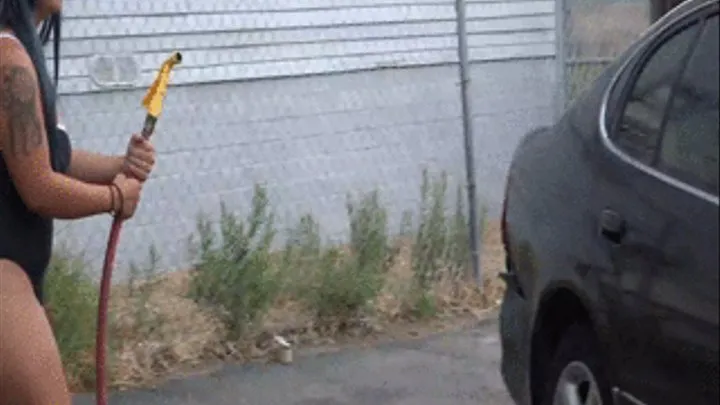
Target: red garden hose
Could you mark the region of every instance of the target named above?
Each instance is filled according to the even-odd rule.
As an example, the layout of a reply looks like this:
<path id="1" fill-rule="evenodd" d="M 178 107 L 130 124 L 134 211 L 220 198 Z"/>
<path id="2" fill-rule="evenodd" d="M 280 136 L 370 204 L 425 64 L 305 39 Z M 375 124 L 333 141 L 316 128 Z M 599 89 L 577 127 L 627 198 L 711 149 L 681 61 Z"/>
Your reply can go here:
<path id="1" fill-rule="evenodd" d="M 107 366 L 106 362 L 107 340 L 107 318 L 111 285 L 111 280 L 120 233 L 124 221 L 116 215 L 113 220 L 106 249 L 102 273 L 98 310 L 98 318 L 96 338 L 96 399 L 97 405 L 107 405 Z M 145 139 L 149 139 L 153 132 L 156 119 L 148 114 L 142 135 Z"/>
<path id="2" fill-rule="evenodd" d="M 107 386 L 107 318 L 111 285 L 111 278 L 121 229 L 124 221 L 116 216 L 113 220 L 106 249 L 100 287 L 96 341 L 96 405 L 107 405 L 108 401 Z M 171 69 L 182 60 L 181 54 L 176 52 L 164 62 L 156 79 L 143 100 L 143 104 L 148 111 L 143 129 L 141 134 L 145 139 L 149 139 L 153 132 L 162 108 L 162 103 L 168 83 Z"/>
<path id="3" fill-rule="evenodd" d="M 98 309 L 98 319 L 96 339 L 96 397 L 97 405 L 107 405 L 106 349 L 107 341 L 107 315 L 108 311 L 112 272 L 120 234 L 123 222 L 119 217 L 114 217 L 108 240 L 104 261 L 100 289 L 100 293 Z"/>

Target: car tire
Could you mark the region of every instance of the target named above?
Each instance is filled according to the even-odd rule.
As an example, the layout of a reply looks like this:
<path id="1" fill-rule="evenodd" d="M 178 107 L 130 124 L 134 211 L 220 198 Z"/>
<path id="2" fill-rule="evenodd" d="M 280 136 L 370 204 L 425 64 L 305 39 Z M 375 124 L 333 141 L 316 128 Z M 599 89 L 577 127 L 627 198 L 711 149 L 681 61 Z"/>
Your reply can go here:
<path id="1" fill-rule="evenodd" d="M 546 390 L 540 402 L 543 405 L 563 405 L 575 403 L 585 405 L 612 405 L 610 387 L 601 360 L 602 356 L 594 332 L 586 325 L 573 325 L 566 330 L 555 352 L 552 360 L 546 369 L 544 383 L 542 387 Z M 574 402 L 566 400 L 573 395 L 578 401 Z"/>

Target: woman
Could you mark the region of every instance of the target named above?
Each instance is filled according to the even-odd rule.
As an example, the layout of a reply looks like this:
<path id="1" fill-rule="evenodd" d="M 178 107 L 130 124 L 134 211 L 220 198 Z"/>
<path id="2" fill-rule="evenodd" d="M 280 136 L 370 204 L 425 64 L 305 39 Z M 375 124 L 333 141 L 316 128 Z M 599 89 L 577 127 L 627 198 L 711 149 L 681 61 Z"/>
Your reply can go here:
<path id="1" fill-rule="evenodd" d="M 55 90 L 46 68 L 38 26 L 52 15 L 58 24 L 62 0 L 0 0 L 0 405 L 70 405 L 71 401 L 55 340 L 42 306 L 42 282 L 50 259 L 53 233 L 52 218 L 73 219 L 108 213 L 127 219 L 134 214 L 141 190 L 141 183 L 147 178 L 154 164 L 154 150 L 148 142 L 137 136 L 132 137 L 125 156 L 113 157 L 72 149 L 66 134 L 58 128 L 55 103 Z M 60 40 L 56 29 L 55 41 Z"/>

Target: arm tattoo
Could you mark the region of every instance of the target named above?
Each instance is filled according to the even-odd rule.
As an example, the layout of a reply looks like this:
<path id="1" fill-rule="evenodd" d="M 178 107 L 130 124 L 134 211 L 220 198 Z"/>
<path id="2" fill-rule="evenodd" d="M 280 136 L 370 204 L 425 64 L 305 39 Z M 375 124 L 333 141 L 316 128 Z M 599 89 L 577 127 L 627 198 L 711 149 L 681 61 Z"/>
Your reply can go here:
<path id="1" fill-rule="evenodd" d="M 43 135 L 36 105 L 36 96 L 37 92 L 32 70 L 16 65 L 11 65 L 0 69 L 0 107 L 5 118 L 10 153 L 17 155 L 22 154 L 26 155 L 42 145 Z"/>

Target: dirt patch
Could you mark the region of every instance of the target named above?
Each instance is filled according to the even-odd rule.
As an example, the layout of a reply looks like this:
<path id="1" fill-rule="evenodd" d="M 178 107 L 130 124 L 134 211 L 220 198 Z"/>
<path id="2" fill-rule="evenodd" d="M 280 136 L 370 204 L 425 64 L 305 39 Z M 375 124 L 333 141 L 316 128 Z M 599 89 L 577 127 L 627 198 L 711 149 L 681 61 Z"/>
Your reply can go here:
<path id="1" fill-rule="evenodd" d="M 372 313 L 353 322 L 317 324 L 298 302 L 281 299 L 270 309 L 258 331 L 242 341 L 229 343 L 223 339 L 224 331 L 221 323 L 187 296 L 191 272 L 179 272 L 167 275 L 134 287 L 131 292 L 126 286 L 115 288 L 111 305 L 115 323 L 113 333 L 115 355 L 112 376 L 112 388 L 121 389 L 152 386 L 174 375 L 208 371 L 223 362 L 268 361 L 273 347 L 273 337 L 280 334 L 297 348 L 315 348 L 319 350 L 329 350 L 340 347 L 372 344 L 389 339 L 419 338 L 439 332 L 463 328 L 483 317 L 491 309 L 499 304 L 504 285 L 497 275 L 504 267 L 504 257 L 498 223 L 491 223 L 486 227 L 482 252 L 483 287 L 478 289 L 474 282 L 464 281 L 439 280 L 435 287 L 436 309 L 433 316 L 421 319 L 409 316 L 403 309 L 413 273 L 410 267 L 409 248 L 404 247 L 389 274 L 384 292 L 375 300 Z M 138 299 L 142 302 L 141 312 L 137 310 Z"/>

